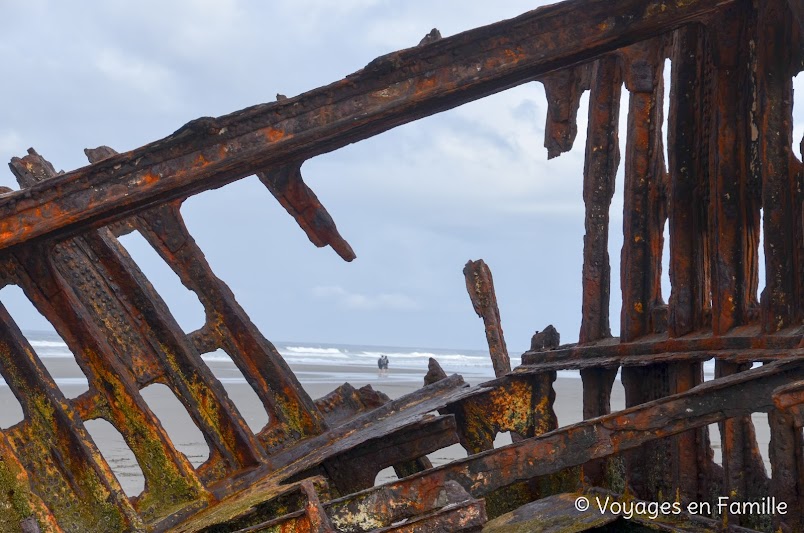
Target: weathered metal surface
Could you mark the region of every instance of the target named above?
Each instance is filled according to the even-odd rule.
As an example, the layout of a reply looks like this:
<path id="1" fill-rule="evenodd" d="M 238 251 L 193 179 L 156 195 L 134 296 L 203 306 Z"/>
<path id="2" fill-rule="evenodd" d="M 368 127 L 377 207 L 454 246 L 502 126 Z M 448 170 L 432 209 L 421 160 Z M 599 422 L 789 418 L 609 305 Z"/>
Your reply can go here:
<path id="1" fill-rule="evenodd" d="M 147 207 L 225 184 L 264 169 L 297 163 L 409 122 L 515 86 L 562 67 L 571 65 L 714 13 L 734 0 L 683 0 L 665 1 L 621 0 L 614 4 L 604 0 L 569 0 L 508 20 L 375 59 L 367 67 L 334 84 L 270 104 L 260 105 L 218 118 L 203 118 L 192 121 L 167 138 L 95 165 L 61 175 L 46 187 L 35 186 L 0 198 L 0 248 L 45 235 L 53 236 L 118 219 Z"/>
<path id="2" fill-rule="evenodd" d="M 621 517 L 608 511 L 591 513 L 580 511 L 576 508 L 575 503 L 579 496 L 576 492 L 572 494 L 559 494 L 547 497 L 528 504 L 488 522 L 483 529 L 484 533 L 528 532 L 533 533 L 561 533 L 583 531 L 587 529 L 599 528 L 616 521 Z"/>
<path id="3" fill-rule="evenodd" d="M 619 126 L 621 83 L 621 73 L 615 56 L 610 55 L 595 62 L 592 72 L 587 139 L 585 158 L 583 195 L 586 209 L 584 245 L 582 318 L 579 340 L 584 343 L 611 336 L 609 317 L 611 268 L 608 254 L 609 212 L 615 186 L 615 178 L 620 161 L 619 144 Z"/>
<path id="4" fill-rule="evenodd" d="M 768 531 L 804 531 L 804 167 L 792 152 L 792 78 L 803 68 L 801 0 L 617 0 L 571 0 L 445 39 L 435 29 L 417 46 L 378 58 L 345 79 L 299 96 L 188 124 L 167 138 L 121 155 L 106 147 L 85 150 L 91 166 L 62 174 L 34 151 L 10 164 L 23 190 L 0 195 L 0 280 L 19 287 L 66 341 L 90 385 L 80 398 L 65 398 L 11 318 L 0 304 L 0 372 L 23 409 L 24 421 L 0 432 L 0 531 L 347 532 L 478 531 L 486 525 L 514 531 L 562 514 L 575 529 L 586 526 L 563 493 L 597 486 L 589 494 L 623 493 L 650 501 L 758 500 L 770 495 L 789 504 L 785 515 L 686 517 L 671 522 L 617 519 L 608 526 L 703 532 L 717 528 L 712 518 Z M 590 90 L 583 184 L 585 227 L 579 343 L 562 346 L 553 327 L 535 336 L 519 367 L 512 372 L 491 275 L 483 260 L 468 263 L 463 273 L 474 309 L 484 322 L 496 379 L 472 388 L 431 361 L 423 389 L 393 400 L 373 388 L 344 386 L 313 402 L 273 345 L 263 336 L 212 269 L 182 220 L 181 204 L 190 195 L 256 174 L 316 246 L 329 246 L 348 262 L 356 256 L 300 173 L 305 160 L 411 121 L 535 79 L 544 83 L 548 108 L 544 139 L 550 158 L 572 149 L 583 91 Z M 203 304 L 207 320 L 199 330 L 186 333 L 116 237 L 139 231 Z M 166 385 L 184 406 L 210 448 L 210 459 L 195 469 L 177 449 L 139 391 L 154 382 Z M 220 349 L 226 352 L 254 390 L 269 419 L 265 427 L 252 433 L 200 355 Z M 145 491 L 128 498 L 83 424 L 101 418 L 119 431 L 143 471 Z M 621 266 L 622 304 L 620 338 L 611 337 L 609 233 L 621 134 L 626 142 Z M 554 409 L 556 371 L 579 368 L 583 382 L 583 423 L 560 428 Z M 750 414 L 769 412 L 771 471 L 766 473 Z M 459 443 L 470 456 L 434 468 L 426 454 Z M 629 409 L 612 413 L 611 393 L 620 370 Z M 719 423 L 723 466 L 715 464 L 707 425 Z M 392 465 L 400 479 L 375 488 L 377 472 Z M 622 85 L 628 90 L 628 130 L 619 130 Z M 662 294 L 661 269 L 665 258 L 670 268 L 671 294 Z M 765 289 L 759 297 L 760 236 L 764 243 Z M 717 378 L 704 383 L 702 364 L 714 358 Z M 494 450 L 495 437 L 511 431 L 513 444 Z M 663 103 L 668 92 L 670 113 L 664 133 Z M 662 258 L 668 226 L 670 257 Z M 668 89 L 663 70 L 672 59 Z"/>
<path id="5" fill-rule="evenodd" d="M 288 165 L 273 171 L 260 172 L 256 175 L 282 205 L 297 221 L 312 243 L 319 247 L 329 245 L 346 261 L 351 261 L 357 258 L 351 247 L 340 235 L 331 216 L 321 204 L 313 191 L 302 180 L 300 165 Z"/>
<path id="6" fill-rule="evenodd" d="M 483 260 L 466 262 L 463 272 L 468 293 L 474 309 L 478 316 L 483 319 L 490 354 L 495 374 L 497 378 L 511 371 L 510 360 L 502 328 L 499 309 L 497 303 L 491 271 Z"/>
<path id="7" fill-rule="evenodd" d="M 577 114 L 579 109 L 581 97 L 584 91 L 589 89 L 591 72 L 590 64 L 583 64 L 578 66 L 561 70 L 543 77 L 541 80 L 544 86 L 548 106 L 545 130 L 545 146 L 548 151 L 548 159 L 554 158 L 571 149 L 577 134 Z"/>

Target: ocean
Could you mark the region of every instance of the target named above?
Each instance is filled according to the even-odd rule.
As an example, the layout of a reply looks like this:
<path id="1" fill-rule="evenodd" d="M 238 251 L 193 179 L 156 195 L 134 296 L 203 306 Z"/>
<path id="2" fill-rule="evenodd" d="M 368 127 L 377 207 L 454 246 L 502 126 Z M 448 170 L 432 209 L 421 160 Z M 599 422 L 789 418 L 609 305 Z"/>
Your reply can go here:
<path id="1" fill-rule="evenodd" d="M 376 376 L 377 360 L 381 355 L 386 355 L 390 362 L 389 379 L 395 380 L 394 369 L 402 369 L 408 371 L 397 375 L 395 379 L 410 379 L 411 371 L 421 371 L 421 377 L 427 372 L 429 358 L 435 358 L 447 374 L 460 373 L 471 382 L 481 379 L 493 379 L 494 375 L 490 358 L 487 350 L 469 349 L 442 349 L 423 347 L 404 347 L 325 343 L 302 341 L 274 342 L 275 347 L 291 367 L 312 365 L 338 367 L 337 375 L 363 382 L 367 375 Z M 47 366 L 47 359 L 74 359 L 73 355 L 66 345 L 55 332 L 37 331 L 26 331 L 25 335 L 36 352 Z M 313 380 L 332 381 L 326 372 L 308 372 L 300 369 L 296 374 L 302 382 Z M 201 356 L 208 363 L 231 363 L 229 355 L 220 350 Z M 85 384 L 86 380 L 80 377 L 60 375 L 52 375 L 58 385 L 76 385 Z M 714 379 L 714 360 L 704 363 L 704 376 L 706 380 Z M 244 378 L 228 374 L 219 376 L 222 382 L 235 383 L 245 383 Z M 569 371 L 558 371 L 558 376 L 563 378 L 580 379 L 579 372 Z M 515 367 L 520 364 L 520 354 L 511 354 L 511 366 Z M 0 386 L 5 386 L 5 382 L 0 380 Z"/>

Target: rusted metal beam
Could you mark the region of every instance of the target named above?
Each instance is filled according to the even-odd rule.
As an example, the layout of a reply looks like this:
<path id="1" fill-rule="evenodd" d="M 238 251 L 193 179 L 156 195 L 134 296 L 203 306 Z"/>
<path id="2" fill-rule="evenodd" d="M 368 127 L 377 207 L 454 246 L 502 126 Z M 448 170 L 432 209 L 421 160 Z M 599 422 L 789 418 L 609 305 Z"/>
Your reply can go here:
<path id="1" fill-rule="evenodd" d="M 454 401 L 443 412 L 454 413 L 457 418 L 461 444 L 471 454 L 493 449 L 495 436 L 501 432 L 510 431 L 524 437 L 530 437 L 551 431 L 559 426 L 553 407 L 555 399 L 553 384 L 556 378 L 555 372 L 547 372 L 516 377 L 508 375 L 488 383 L 494 385 L 486 391 L 478 391 L 469 397 Z"/>
<path id="2" fill-rule="evenodd" d="M 800 31 L 804 34 L 804 0 L 787 0 L 788 5 L 796 20 L 798 24 Z"/>
<path id="3" fill-rule="evenodd" d="M 45 235 L 56 237 L 90 226 L 107 223 L 153 205 L 214 188 L 262 170 L 302 161 L 403 124 L 462 104 L 539 77 L 551 71 L 586 61 L 602 54 L 712 14 L 734 0 L 681 0 L 663 1 L 623 0 L 613 4 L 606 0 L 569 0 L 508 20 L 377 58 L 362 70 L 328 86 L 270 104 L 256 106 L 223 117 L 196 119 L 166 138 L 91 166 L 61 175 L 50 182 L 0 197 L 0 249 Z"/>
<path id="4" fill-rule="evenodd" d="M 802 313 L 799 296 L 803 280 L 795 274 L 800 272 L 802 257 L 802 234 L 796 223 L 796 206 L 799 194 L 792 150 L 793 77 L 798 71 L 793 61 L 794 53 L 792 46 L 793 20 L 784 0 L 769 0 L 759 5 L 756 42 L 757 52 L 757 103 L 756 124 L 759 148 L 759 165 L 761 174 L 766 285 L 761 298 L 763 331 L 774 332 L 801 321 Z"/>
<path id="5" fill-rule="evenodd" d="M 402 432 L 392 433 L 366 441 L 323 462 L 321 468 L 339 494 L 345 495 L 372 487 L 379 472 L 385 468 L 397 465 L 405 465 L 416 459 L 449 446 L 458 442 L 457 428 L 454 415 L 445 416 L 427 416 L 407 428 Z M 306 472 L 290 479 L 307 477 Z M 425 469 L 417 468 L 408 475 Z"/>
<path id="6" fill-rule="evenodd" d="M 0 514 L 0 530 L 9 531 L 14 531 L 21 528 L 25 530 L 26 522 L 30 531 L 35 526 L 37 531 L 43 531 L 47 533 L 63 533 L 52 513 L 41 499 L 33 490 L 29 474 L 25 466 L 15 452 L 6 435 L 0 430 L 0 483 L 4 489 L 0 496 L 0 505 L 4 512 Z"/>
<path id="7" fill-rule="evenodd" d="M 712 272 L 712 330 L 715 335 L 724 335 L 732 328 L 748 323 L 757 318 L 758 256 L 762 178 L 756 161 L 757 145 L 756 121 L 757 57 L 753 50 L 757 28 L 757 5 L 747 0 L 741 0 L 724 10 L 723 15 L 710 27 L 709 38 L 713 68 L 711 96 L 713 109 L 709 143 L 710 207 L 709 225 Z M 721 421 L 719 425 L 723 452 L 724 490 L 747 502 L 767 494 L 768 482 L 763 462 L 757 446 L 754 426 L 749 416 Z M 745 371 L 750 365 L 716 361 L 715 372 L 718 378 Z M 756 518 L 728 513 L 729 522 L 749 526 Z"/>
<path id="8" fill-rule="evenodd" d="M 554 72 L 540 79 L 544 86 L 548 106 L 547 111 L 545 130 L 545 146 L 548 151 L 548 160 L 571 150 L 577 133 L 577 115 L 583 91 L 589 90 L 591 69 L 589 64 L 583 64 Z"/>
<path id="9" fill-rule="evenodd" d="M 205 353 L 221 348 L 230 356 L 262 402 L 269 416 L 268 425 L 258 434 L 262 443 L 270 452 L 284 443 L 320 433 L 327 427 L 320 414 L 292 371 L 273 345 L 260 332 L 236 300 L 228 286 L 214 274 L 203 253 L 187 229 L 181 216 L 179 203 L 172 202 L 143 212 L 122 222 L 133 229 L 137 229 L 174 271 L 185 286 L 196 294 L 205 310 L 206 320 L 204 327 L 190 336 L 199 353 Z M 116 154 L 109 146 L 85 150 L 91 162 L 101 161 Z"/>
<path id="10" fill-rule="evenodd" d="M 669 191 L 670 258 L 669 264 L 671 287 L 668 315 L 668 330 L 671 336 L 676 337 L 687 334 L 704 326 L 704 310 L 710 307 L 707 205 L 708 173 L 706 125 L 705 92 L 707 81 L 705 30 L 702 25 L 692 24 L 676 31 L 673 45 L 668 139 Z"/>
<path id="11" fill-rule="evenodd" d="M 588 117 L 588 126 L 584 168 L 583 195 L 585 206 L 585 227 L 582 274 L 582 312 L 579 340 L 582 344 L 611 337 L 610 321 L 611 269 L 608 248 L 610 209 L 615 187 L 615 180 L 620 161 L 619 136 L 620 105 L 622 85 L 621 67 L 615 54 L 598 59 L 592 67 Z M 618 369 L 591 368 L 580 370 L 583 383 L 583 418 L 587 419 L 610 414 L 610 395 Z M 603 462 L 597 461 L 584 465 L 583 474 L 592 484 L 603 484 L 607 469 Z"/>
<path id="12" fill-rule="evenodd" d="M 219 508 L 215 519 L 201 527 L 206 532 L 251 530 L 248 528 L 262 528 L 256 531 L 271 531 L 275 523 L 286 527 L 278 531 L 309 531 L 312 520 L 327 525 L 327 520 L 317 520 L 316 517 L 325 518 L 325 515 L 319 515 L 318 508 L 321 500 L 331 500 L 330 488 L 325 478 L 314 476 L 297 482 L 262 487 L 259 497 L 249 501 L 239 512 L 227 513 L 225 508 Z M 198 531 L 186 522 L 170 525 L 165 530 L 175 532 Z M 297 530 L 291 528 L 297 526 Z"/>
<path id="13" fill-rule="evenodd" d="M 131 381 L 137 378 L 130 373 L 132 351 L 150 361 L 142 366 L 155 369 L 156 375 L 138 371 L 142 386 L 158 379 L 172 389 L 202 432 L 212 452 L 210 459 L 201 470 L 201 477 L 207 481 L 220 479 L 228 473 L 259 464 L 265 460 L 265 453 L 220 384 L 189 343 L 165 304 L 136 265 L 107 229 L 102 229 L 58 244 L 53 254 L 44 254 L 30 247 L 13 251 L 17 260 L 25 268 L 28 281 L 24 285 L 33 300 L 70 341 L 82 359 L 93 353 L 92 360 L 82 362 L 83 369 L 89 378 L 116 384 L 98 387 L 122 395 L 116 400 L 110 397 L 107 406 L 118 404 L 120 399 L 137 407 L 131 410 L 109 408 L 106 416 L 125 436 L 128 427 L 140 428 L 144 431 L 160 426 Z M 191 495 L 190 486 L 198 483 L 194 473 L 187 471 L 185 458 L 179 459 L 165 435 L 136 438 L 130 434 L 130 446 L 146 456 L 165 449 L 164 466 L 175 465 L 173 473 L 167 469 L 159 473 L 164 482 L 174 474 L 190 483 L 183 495 Z M 29 185 L 53 167 L 34 152 L 13 162 L 12 166 L 22 186 Z M 111 339 L 117 346 L 115 352 L 98 343 L 100 339 Z M 121 418 L 125 414 L 146 416 L 138 423 Z M 142 446 L 159 442 L 163 445 L 146 453 Z M 91 320 L 100 331 L 93 333 L 87 330 Z M 69 316 L 79 316 L 84 320 L 69 320 Z M 86 350 L 85 346 L 95 346 L 96 350 Z"/>
<path id="14" fill-rule="evenodd" d="M 41 259 L 48 257 L 39 246 L 34 246 L 29 256 L 18 250 L 15 255 L 19 265 L 16 270 L 17 281 L 40 312 L 49 317 L 53 325 L 76 356 L 76 361 L 84 372 L 91 387 L 90 391 L 75 403 L 75 407 L 85 420 L 103 418 L 118 430 L 142 466 L 144 478 L 149 481 L 147 490 L 137 497 L 136 507 L 148 520 L 161 518 L 205 498 L 205 491 L 185 456 L 176 450 L 158 420 L 139 393 L 135 375 L 131 371 L 131 360 L 121 355 L 114 338 L 108 341 L 102 329 L 93 322 L 93 306 L 84 304 L 99 300 L 79 296 L 62 278 L 55 264 L 52 271 L 42 267 Z M 80 263 L 69 262 L 74 271 L 84 274 L 88 272 L 79 268 Z M 62 257 L 69 255 L 75 251 L 65 246 Z M 84 320 L 70 321 L 74 316 L 82 316 Z M 98 281 L 90 275 L 88 281 Z"/>
<path id="15" fill-rule="evenodd" d="M 656 38 L 632 46 L 620 51 L 625 64 L 623 78 L 629 91 L 628 132 L 626 143 L 623 224 L 624 235 L 621 262 L 621 281 L 623 301 L 621 316 L 621 340 L 629 341 L 652 332 L 664 331 L 654 319 L 654 308 L 661 303 L 661 259 L 663 235 L 662 230 L 666 216 L 666 204 L 663 193 L 665 177 L 662 143 L 662 106 L 664 90 L 663 75 L 664 39 Z"/>
<path id="16" fill-rule="evenodd" d="M 788 511 L 783 515 L 776 513 L 772 516 L 773 526 L 775 530 L 801 530 L 804 526 L 804 439 L 801 426 L 797 424 L 795 418 L 791 412 L 786 412 L 775 409 L 769 412 L 769 423 L 771 435 L 769 451 L 772 475 L 770 482 L 770 495 L 781 501 L 788 503 Z"/>
<path id="17" fill-rule="evenodd" d="M 99 526 L 109 531 L 125 531 L 144 527 L 142 522 L 81 422 L 76 417 L 69 404 L 4 307 L 0 304 L 0 371 L 22 407 L 26 420 L 6 432 L 9 443 L 28 473 L 33 491 L 45 503 L 55 519 L 66 530 L 90 530 Z M 28 506 L 35 501 L 28 497 Z"/>
<path id="18" fill-rule="evenodd" d="M 797 347 L 804 339 L 804 329 L 799 327 L 785 330 L 785 334 L 769 335 L 760 335 L 758 327 L 734 330 L 730 336 L 715 336 L 705 331 L 679 338 L 670 338 L 665 334 L 648 337 L 636 342 L 622 342 L 617 338 L 607 339 L 584 345 L 568 345 L 554 350 L 525 352 L 522 356 L 522 364 L 526 365 L 592 357 L 615 357 L 711 351 L 758 350 L 789 350 Z"/>
<path id="19" fill-rule="evenodd" d="M 505 342 L 491 271 L 482 259 L 475 261 L 469 261 L 465 266 L 463 272 L 465 279 L 467 291 L 475 311 L 484 321 L 485 331 L 495 375 L 499 377 L 511 371 L 510 360 Z"/>
<path id="20" fill-rule="evenodd" d="M 325 507 L 334 524 L 349 522 L 358 512 L 366 528 L 379 527 L 416 515 L 423 509 L 431 508 L 437 495 L 428 489 L 450 480 L 457 481 L 474 497 L 478 498 L 507 485 L 560 471 L 599 458 L 635 448 L 658 438 L 666 437 L 732 417 L 773 410 L 772 392 L 778 386 L 804 376 L 804 367 L 800 360 L 782 361 L 698 386 L 685 393 L 664 398 L 623 411 L 563 428 L 501 448 L 468 457 L 401 480 L 327 503 Z"/>
<path id="21" fill-rule="evenodd" d="M 313 244 L 319 247 L 330 246 L 342 258 L 349 263 L 357 257 L 351 247 L 340 235 L 332 218 L 327 211 L 321 204 L 314 192 L 305 184 L 302 178 L 300 164 L 292 164 L 263 172 L 258 172 L 257 176 L 271 193 L 297 222 Z"/>
<path id="22" fill-rule="evenodd" d="M 542 372 L 572 369 L 616 369 L 620 367 L 644 367 L 657 364 L 674 363 L 701 363 L 707 360 L 712 359 L 740 365 L 757 362 L 773 362 L 787 358 L 804 356 L 804 352 L 800 349 L 786 349 L 730 350 L 721 351 L 717 350 L 707 351 L 671 352 L 643 355 L 602 356 L 598 357 L 593 356 L 562 359 L 550 362 L 545 362 L 523 365 L 514 370 L 513 374 L 530 374 Z"/>
<path id="23" fill-rule="evenodd" d="M 619 124 L 622 77 L 616 56 L 612 55 L 600 59 L 593 65 L 589 110 L 589 117 L 585 158 L 583 195 L 586 208 L 585 220 L 584 257 L 582 276 L 583 290 L 582 315 L 579 342 L 586 343 L 611 336 L 609 319 L 611 270 L 608 251 L 609 211 L 615 187 L 615 179 L 619 165 Z"/>
<path id="24" fill-rule="evenodd" d="M 324 397 L 316 400 L 316 406 L 321 412 L 330 426 L 334 426 L 379 407 L 392 400 L 383 393 L 374 390 L 369 384 L 359 389 L 354 389 L 349 383 L 345 383 Z M 392 463 L 394 470 L 399 478 L 430 468 L 432 464 L 426 454 L 416 457 L 408 451 L 395 450 L 398 456 L 404 456 L 397 462 Z M 370 466 L 375 466 L 386 462 L 388 458 L 384 453 L 370 452 L 378 457 L 371 464 L 364 459 L 359 460 L 359 466 L 354 463 L 355 471 L 361 472 L 355 477 L 364 478 L 363 472 L 371 470 Z M 336 467 L 345 472 L 340 463 L 356 462 L 352 459 L 336 458 Z M 402 443 L 397 442 L 393 446 L 408 446 L 411 440 L 417 440 L 406 434 Z M 426 430 L 420 438 L 429 438 L 431 433 L 440 433 L 429 428 L 421 428 Z M 377 473 L 382 468 L 376 468 L 375 475 L 370 477 L 370 482 L 367 486 L 372 486 Z M 422 446 L 419 442 L 413 445 L 423 448 L 430 445 Z M 432 425 L 432 419 L 422 426 Z M 331 467 L 325 465 L 326 471 L 332 471 Z M 449 444 L 458 440 L 456 435 Z M 353 450 L 347 455 L 353 455 L 357 450 Z M 387 447 L 389 443 L 383 443 L 381 447 Z M 389 436 L 389 440 L 393 440 L 396 436 Z M 444 421 L 436 421 L 436 426 Z M 361 452 L 366 455 L 367 449 Z M 431 384 L 425 380 L 425 385 Z M 454 426 L 452 431 L 454 435 Z"/>
<path id="25" fill-rule="evenodd" d="M 711 94 L 712 110 L 709 146 L 710 206 L 709 223 L 712 287 L 712 328 L 715 334 L 722 335 L 734 327 L 749 323 L 757 309 L 760 190 L 758 165 L 752 164 L 755 136 L 751 133 L 752 108 L 754 104 L 754 78 L 752 72 L 752 55 L 749 43 L 755 33 L 756 15 L 750 1 L 742 0 L 726 9 L 710 28 L 709 34 L 713 69 Z"/>

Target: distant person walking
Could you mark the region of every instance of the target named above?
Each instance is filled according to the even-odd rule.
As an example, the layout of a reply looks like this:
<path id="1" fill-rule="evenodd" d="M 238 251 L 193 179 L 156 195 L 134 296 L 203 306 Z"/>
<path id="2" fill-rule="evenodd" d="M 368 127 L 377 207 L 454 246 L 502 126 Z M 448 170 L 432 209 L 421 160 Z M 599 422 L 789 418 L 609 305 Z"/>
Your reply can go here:
<path id="1" fill-rule="evenodd" d="M 388 357 L 385 355 L 381 355 L 378 359 L 378 365 L 380 377 L 386 374 L 388 369 Z"/>

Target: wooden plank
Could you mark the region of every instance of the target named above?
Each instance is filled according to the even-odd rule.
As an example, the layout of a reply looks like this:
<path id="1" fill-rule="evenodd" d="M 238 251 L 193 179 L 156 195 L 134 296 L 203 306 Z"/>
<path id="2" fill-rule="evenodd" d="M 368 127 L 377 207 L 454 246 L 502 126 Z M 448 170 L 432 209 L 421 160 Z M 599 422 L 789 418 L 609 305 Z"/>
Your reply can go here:
<path id="1" fill-rule="evenodd" d="M 259 171 L 309 159 L 414 120 L 443 111 L 531 80 L 554 70 L 573 65 L 714 13 L 734 0 L 679 0 L 665 1 L 623 0 L 613 4 L 607 0 L 571 0 L 538 9 L 515 18 L 374 59 L 366 68 L 328 86 L 275 103 L 255 106 L 223 117 L 196 119 L 166 138 L 91 166 L 61 175 L 51 182 L 3 196 L 0 200 L 0 249 L 45 235 L 56 237 L 91 225 L 101 225 L 154 205 L 217 187 Z"/>

